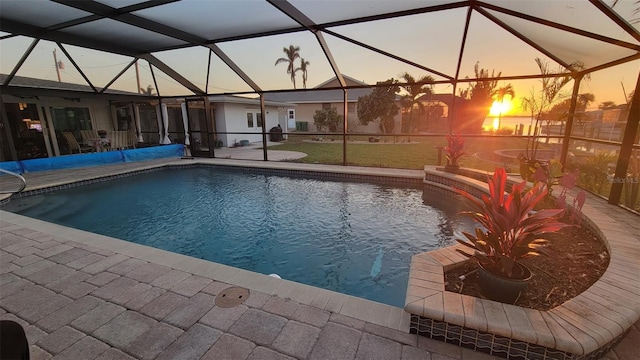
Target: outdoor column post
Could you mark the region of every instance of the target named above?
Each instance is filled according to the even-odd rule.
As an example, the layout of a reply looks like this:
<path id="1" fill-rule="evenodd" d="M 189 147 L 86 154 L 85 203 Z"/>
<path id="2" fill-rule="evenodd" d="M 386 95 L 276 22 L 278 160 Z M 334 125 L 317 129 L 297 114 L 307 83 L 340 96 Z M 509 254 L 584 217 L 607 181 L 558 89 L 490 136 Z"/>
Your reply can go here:
<path id="1" fill-rule="evenodd" d="M 13 139 L 10 125 L 6 111 L 3 98 L 2 100 L 2 92 L 0 87 L 0 115 L 2 118 L 2 122 L 5 133 L 10 151 L 10 156 L 12 161 L 18 161 L 17 153 Z"/>
<path id="2" fill-rule="evenodd" d="M 134 114 L 135 120 L 135 124 L 137 132 L 137 141 L 141 143 L 145 141 L 144 140 L 142 134 L 141 124 L 140 117 L 140 113 L 139 104 L 135 103 L 133 103 Z"/>
<path id="3" fill-rule="evenodd" d="M 162 137 L 163 129 L 162 113 L 161 109 L 162 105 L 162 101 L 160 98 L 159 101 L 158 105 L 156 105 L 156 115 L 158 126 L 158 134 L 159 138 L 158 140 L 158 144 L 162 144 L 163 135 Z"/>
<path id="4" fill-rule="evenodd" d="M 633 148 L 633 144 L 636 138 L 636 134 L 640 121 L 640 73 L 639 73 L 633 98 L 631 100 L 631 106 L 624 131 L 622 143 L 620 150 L 609 198 L 609 204 L 619 204 L 626 178 L 627 171 Z"/>
<path id="5" fill-rule="evenodd" d="M 206 127 L 206 131 L 208 142 L 209 153 L 209 157 L 215 158 L 215 152 L 214 148 L 216 144 L 214 143 L 218 140 L 217 137 L 215 125 L 215 118 L 210 120 L 211 111 L 210 102 L 208 96 L 203 96 L 204 103 L 205 119 Z M 208 130 L 212 128 L 213 131 Z"/>
<path id="6" fill-rule="evenodd" d="M 262 120 L 262 131 L 263 153 L 263 160 L 268 162 L 267 149 L 266 125 L 266 113 L 265 108 L 264 93 L 260 92 L 260 108 Z"/>
<path id="7" fill-rule="evenodd" d="M 343 141 L 343 166 L 347 166 L 347 142 L 346 137 L 347 139 L 348 125 L 348 91 L 345 87 L 343 90 L 344 94 L 343 107 L 344 116 L 343 117 L 343 135 L 342 133 Z"/>
<path id="8" fill-rule="evenodd" d="M 181 103 L 181 112 L 183 123 L 185 140 L 184 138 L 184 151 L 186 156 L 192 156 L 190 142 L 189 128 L 188 107 L 188 101 L 189 100 L 185 99 L 185 102 Z"/>
<path id="9" fill-rule="evenodd" d="M 190 137 L 188 129 L 188 114 L 187 105 L 187 101 L 185 98 L 185 102 L 181 103 L 181 111 L 183 123 L 185 139 L 184 140 L 184 145 L 186 146 L 190 145 Z"/>
<path id="10" fill-rule="evenodd" d="M 574 77 L 574 83 L 569 111 L 562 145 L 561 149 L 560 162 L 564 170 L 565 166 L 566 168 L 566 163 L 568 152 L 571 133 L 573 125 L 573 121 L 575 117 L 575 114 L 580 83 L 584 76 L 583 74 L 579 74 L 578 76 Z"/>
<path id="11" fill-rule="evenodd" d="M 161 142 L 161 144 L 171 144 L 171 141 L 170 141 L 168 136 L 169 132 L 168 125 L 169 127 L 169 122 L 168 109 L 166 104 L 162 103 L 161 108 L 162 115 L 163 129 L 163 136 Z"/>

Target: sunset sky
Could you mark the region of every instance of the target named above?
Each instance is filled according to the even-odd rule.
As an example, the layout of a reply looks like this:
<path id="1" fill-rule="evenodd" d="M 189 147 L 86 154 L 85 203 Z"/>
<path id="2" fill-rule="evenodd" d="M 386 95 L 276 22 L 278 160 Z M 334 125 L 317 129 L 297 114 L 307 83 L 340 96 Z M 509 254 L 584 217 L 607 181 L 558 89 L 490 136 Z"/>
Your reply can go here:
<path id="1" fill-rule="evenodd" d="M 450 76 L 455 76 L 467 8 L 463 8 L 331 28 L 334 32 L 407 59 Z M 284 56 L 282 48 L 291 45 L 301 46 L 300 55 L 309 62 L 307 87 L 314 87 L 335 75 L 315 37 L 310 31 L 223 43 L 218 46 L 264 90 L 293 89 L 285 64 L 274 66 L 276 59 Z M 542 54 L 475 11 L 472 15 L 459 77 L 473 77 L 473 66 L 479 61 L 480 67 L 501 72 L 503 76 L 539 74 L 534 58 L 544 58 L 554 69 L 558 66 Z M 390 78 L 398 78 L 405 70 L 417 78 L 429 74 L 439 81 L 444 78 L 376 53 L 325 33 L 324 37 L 337 63 L 341 73 L 370 84 Z M 559 53 L 566 61 L 582 60 L 588 67 L 601 64 L 632 51 L 576 35 L 567 34 L 519 19 L 509 19 L 527 28 L 540 44 Z M 585 1 L 555 0 L 554 4 L 563 3 L 566 14 L 554 15 L 548 1 L 518 2 L 518 10 L 628 42 L 638 43 Z M 619 104 L 625 101 L 623 86 L 627 94 L 633 90 L 640 70 L 639 60 L 592 74 L 590 81 L 582 81 L 580 93 L 593 93 L 596 99 L 591 108 L 606 100 Z M 68 45 L 66 49 L 95 85 L 101 87 L 107 83 L 132 60 L 128 57 L 84 49 Z M 206 83 L 208 48 L 196 47 L 153 54 L 203 90 Z M 42 40 L 16 75 L 57 80 L 53 57 L 57 44 Z M 210 93 L 251 91 L 250 87 L 213 54 L 208 89 Z M 291 2 L 318 23 L 335 20 L 333 13 L 325 11 L 328 6 L 347 15 L 360 1 L 296 1 Z M 0 41 L 0 72 L 8 75 L 31 42 L 30 38 L 20 36 Z M 520 98 L 540 89 L 539 81 L 535 80 L 510 81 L 515 90 L 512 113 L 520 113 Z M 188 91 L 164 74 L 156 71 L 160 95 L 189 95 Z M 84 80 L 61 50 L 57 48 L 56 57 L 65 64 L 61 74 L 62 81 L 85 84 Z M 136 92 L 135 72 L 133 66 L 111 87 Z M 153 84 L 148 63 L 140 61 L 141 87 Z M 452 84 L 441 84 L 434 87 L 435 93 L 452 93 Z M 517 2 L 507 0 L 493 0 L 493 4 L 508 7 Z M 628 11 L 633 1 L 622 2 L 620 11 Z M 374 2 L 372 8 L 388 6 L 381 2 Z M 297 78 L 297 87 L 303 87 L 300 73 Z M 565 94 L 570 95 L 572 83 L 565 88 Z"/>

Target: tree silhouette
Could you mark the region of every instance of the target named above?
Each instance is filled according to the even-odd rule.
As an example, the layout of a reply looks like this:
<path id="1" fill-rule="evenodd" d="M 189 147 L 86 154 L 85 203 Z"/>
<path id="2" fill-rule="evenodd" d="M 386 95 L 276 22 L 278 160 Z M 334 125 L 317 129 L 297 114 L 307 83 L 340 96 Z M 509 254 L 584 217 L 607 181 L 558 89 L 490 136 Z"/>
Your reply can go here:
<path id="1" fill-rule="evenodd" d="M 330 132 L 336 132 L 341 124 L 343 123 L 343 116 L 338 113 L 336 107 L 332 107 L 329 109 L 316 110 L 313 117 L 314 123 L 319 131 L 321 131 L 325 128 Z"/>
<path id="2" fill-rule="evenodd" d="M 395 103 L 396 95 L 399 89 L 397 81 L 392 78 L 382 82 L 377 82 L 377 85 L 386 85 L 375 87 L 371 93 L 358 98 L 357 111 L 360 124 L 367 125 L 371 122 L 378 121 L 379 129 L 386 134 L 392 133 L 394 128 L 394 118 L 397 114 L 399 109 Z"/>
<path id="3" fill-rule="evenodd" d="M 287 74 L 289 74 L 295 90 L 296 86 L 295 76 L 296 70 L 294 62 L 295 62 L 295 59 L 300 58 L 300 53 L 299 55 L 300 47 L 298 46 L 290 45 L 288 48 L 286 47 L 283 48 L 283 52 L 287 55 L 284 57 L 277 59 L 274 66 L 276 66 L 281 63 L 287 63 Z"/>
<path id="4" fill-rule="evenodd" d="M 541 115 L 549 109 L 560 96 L 561 89 L 573 80 L 572 71 L 579 71 L 585 68 L 584 64 L 580 62 L 573 62 L 568 69 L 560 67 L 556 70 L 552 70 L 547 62 L 537 57 L 535 61 L 539 69 L 542 76 L 541 81 L 542 87 L 539 96 L 536 100 L 537 106 L 536 124 L 534 129 L 538 128 L 540 121 L 545 121 L 547 124 L 547 137 L 546 142 L 549 143 L 551 121 L 541 119 Z M 535 161 L 539 144 L 537 140 L 537 133 L 534 131 L 534 137 L 527 139 L 526 155 L 526 159 Z M 585 75 L 584 80 L 590 80 L 589 76 Z M 532 142 L 530 150 L 529 148 L 529 142 Z M 555 74 L 560 76 L 552 76 Z M 535 96 L 532 94 L 532 98 Z"/>
<path id="5" fill-rule="evenodd" d="M 604 101 L 597 107 L 602 110 L 610 109 L 616 107 L 616 106 L 615 102 L 611 101 Z"/>
<path id="6" fill-rule="evenodd" d="M 537 97 L 532 88 L 529 96 L 522 99 L 521 102 L 521 107 L 523 111 L 530 111 L 530 126 L 529 130 L 530 132 L 533 125 L 533 121 L 535 117 L 539 110 L 540 105 Z"/>
<path id="7" fill-rule="evenodd" d="M 305 60 L 306 59 L 302 58 L 300 59 L 301 63 L 300 67 L 295 69 L 296 73 L 298 71 L 302 71 L 303 88 L 306 89 L 307 77 L 307 66 L 311 65 L 310 64 L 310 62 Z M 295 81 L 294 83 L 294 89 L 295 87 Z"/>
<path id="8" fill-rule="evenodd" d="M 497 87 L 501 72 L 496 73 L 493 69 L 490 74 L 488 69 L 480 68 L 478 61 L 474 66 L 475 81 L 469 83 L 468 89 L 459 89 L 459 96 L 464 99 L 468 100 L 462 108 L 457 111 L 456 117 L 462 122 L 457 125 L 457 132 L 477 132 L 481 130 L 485 119 L 489 113 L 491 107 L 497 94 Z M 507 85 L 505 88 L 511 86 Z"/>
<path id="9" fill-rule="evenodd" d="M 640 14 L 640 0 L 636 0 L 635 3 L 636 7 L 633 11 L 632 14 L 637 17 L 635 17 L 630 19 L 630 22 L 633 24 L 640 23 L 640 17 L 637 16 Z M 611 8 L 614 8 L 617 4 L 620 1 L 618 0 L 614 0 L 614 1 L 611 6 Z"/>
<path id="10" fill-rule="evenodd" d="M 148 85 L 146 89 L 142 88 L 140 88 L 140 90 L 142 94 L 151 96 L 154 95 L 155 90 L 154 89 L 152 86 L 153 85 Z"/>
<path id="11" fill-rule="evenodd" d="M 405 84 L 398 84 L 408 93 L 402 97 L 401 102 L 404 108 L 408 109 L 409 115 L 409 119 L 408 123 L 402 122 L 402 131 L 406 132 L 408 128 L 408 133 L 411 134 L 413 123 L 413 114 L 414 108 L 417 104 L 419 115 L 424 108 L 424 107 L 419 98 L 425 94 L 429 95 L 433 94 L 432 85 L 425 84 L 434 80 L 432 76 L 426 75 L 416 80 L 413 76 L 406 72 L 401 75 L 401 77 L 405 82 Z"/>
<path id="12" fill-rule="evenodd" d="M 511 84 L 507 84 L 506 86 L 499 88 L 495 91 L 495 95 L 496 101 L 500 102 L 500 111 L 498 117 L 498 124 L 500 125 L 501 121 L 502 111 L 502 106 L 504 101 L 504 97 L 508 95 L 513 99 L 515 96 L 515 92 Z"/>

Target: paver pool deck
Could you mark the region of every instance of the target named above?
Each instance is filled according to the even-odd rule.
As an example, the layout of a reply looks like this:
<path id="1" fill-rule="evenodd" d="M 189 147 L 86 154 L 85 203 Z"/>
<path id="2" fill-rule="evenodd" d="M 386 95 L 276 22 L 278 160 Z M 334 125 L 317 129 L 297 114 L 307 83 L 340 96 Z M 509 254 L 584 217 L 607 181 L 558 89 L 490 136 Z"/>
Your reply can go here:
<path id="1" fill-rule="evenodd" d="M 399 308 L 165 251 L 25 217 L 0 210 L 0 319 L 16 320 L 25 328 L 31 348 L 32 359 L 199 359 L 464 359 L 495 359 L 488 355 L 409 333 L 409 314 Z M 372 174 L 391 174 L 421 178 L 424 171 L 367 168 L 213 159 L 184 160 L 174 159 L 26 174 L 28 190 L 42 188 L 171 164 L 179 165 L 197 162 L 222 165 L 266 167 Z M 640 336 L 637 322 L 626 337 L 605 357 L 616 360 L 637 359 Z M 215 305 L 215 296 L 230 286 L 240 286 L 250 289 L 250 296 L 240 305 L 226 309 Z M 640 233 L 637 216 L 612 206 L 611 212 L 628 220 L 636 235 Z"/>

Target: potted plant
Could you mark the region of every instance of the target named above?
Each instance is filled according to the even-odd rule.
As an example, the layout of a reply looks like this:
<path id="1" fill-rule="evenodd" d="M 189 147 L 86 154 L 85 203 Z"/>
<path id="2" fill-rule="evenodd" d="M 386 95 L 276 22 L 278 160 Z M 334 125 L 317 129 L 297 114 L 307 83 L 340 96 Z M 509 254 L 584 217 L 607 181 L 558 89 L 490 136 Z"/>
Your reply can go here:
<path id="1" fill-rule="evenodd" d="M 447 141 L 447 145 L 444 149 L 446 154 L 447 162 L 445 166 L 445 171 L 452 172 L 457 172 L 459 168 L 458 160 L 465 154 L 464 147 L 464 138 L 461 137 L 459 133 L 454 136 L 450 135 L 446 135 Z"/>
<path id="2" fill-rule="evenodd" d="M 542 233 L 553 232 L 570 225 L 558 221 L 564 215 L 564 209 L 549 209 L 533 212 L 534 207 L 547 195 L 545 183 L 538 183 L 532 188 L 526 189 L 526 181 L 513 185 L 510 193 L 506 193 L 507 175 L 504 168 L 497 168 L 492 178 L 488 178 L 489 196 L 485 195 L 479 200 L 465 191 L 457 190 L 469 203 L 471 211 L 461 213 L 477 221 L 483 227 L 476 229 L 475 234 L 463 233 L 467 240 L 455 239 L 461 244 L 474 250 L 472 254 L 457 248 L 457 251 L 478 263 L 481 293 L 492 300 L 513 304 L 527 285 L 532 273 L 520 260 L 542 254 L 549 255 L 548 241 L 536 237 Z"/>

